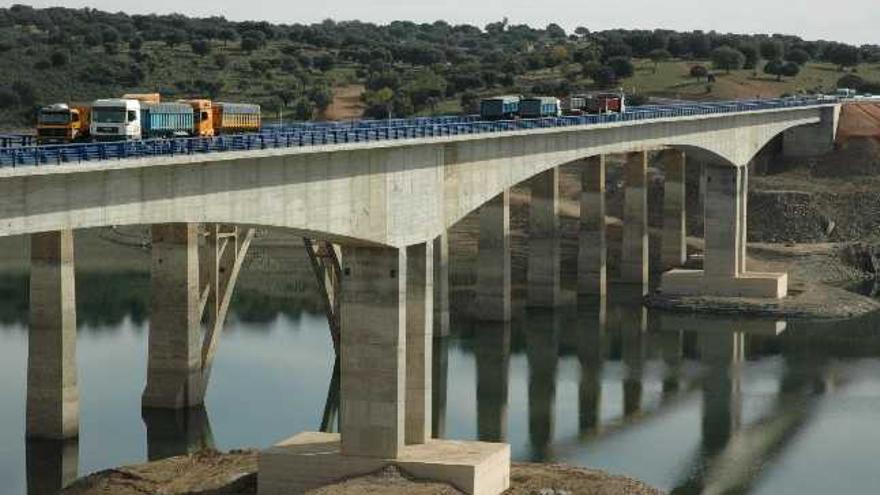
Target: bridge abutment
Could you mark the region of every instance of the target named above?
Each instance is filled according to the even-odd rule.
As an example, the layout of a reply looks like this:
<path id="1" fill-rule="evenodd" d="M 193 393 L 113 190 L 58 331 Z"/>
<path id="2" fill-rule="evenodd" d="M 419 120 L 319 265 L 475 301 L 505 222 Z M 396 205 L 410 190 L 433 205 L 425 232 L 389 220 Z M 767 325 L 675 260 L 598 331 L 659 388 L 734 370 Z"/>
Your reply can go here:
<path id="1" fill-rule="evenodd" d="M 198 224 L 189 223 L 175 224 L 156 224 L 151 227 L 152 244 L 150 318 L 149 328 L 147 382 L 142 398 L 142 407 L 177 409 L 197 406 L 203 403 L 206 384 L 202 376 L 200 312 Z"/>
<path id="2" fill-rule="evenodd" d="M 476 307 L 475 317 L 485 321 L 509 321 L 511 317 L 511 250 L 510 227 L 510 191 L 506 190 L 482 206 L 479 212 L 480 229 L 478 247 Z"/>
<path id="3" fill-rule="evenodd" d="M 559 232 L 559 168 L 555 167 L 532 178 L 530 182 L 531 193 L 529 235 L 529 247 L 527 277 L 527 305 L 533 307 L 554 307 L 561 304 L 561 242 Z"/>
<path id="4" fill-rule="evenodd" d="M 647 294 L 648 286 L 649 265 L 647 179 L 647 172 L 648 164 L 646 152 L 627 153 L 624 166 L 625 188 L 623 228 L 623 236 L 620 267 L 620 278 L 622 282 L 641 285 L 643 294 Z"/>
<path id="5" fill-rule="evenodd" d="M 428 299 L 432 296 L 433 250 L 422 244 L 403 249 L 368 246 L 343 247 L 342 261 L 343 269 L 341 325 L 341 434 L 302 433 L 260 453 L 258 486 L 260 495 L 299 493 L 347 478 L 372 472 L 392 464 L 417 477 L 449 482 L 469 494 L 497 495 L 509 486 L 510 449 L 508 445 L 477 442 L 461 442 L 431 439 L 431 333 L 433 312 Z"/>
<path id="6" fill-rule="evenodd" d="M 685 167 L 685 152 L 678 150 L 664 150 L 661 155 L 665 178 L 664 185 L 663 221 L 661 257 L 664 270 L 679 267 L 685 264 L 687 260 L 686 237 L 686 210 Z"/>
<path id="7" fill-rule="evenodd" d="M 26 414 L 26 437 L 57 440 L 77 437 L 79 430 L 79 397 L 77 379 L 76 350 L 76 335 L 77 331 L 74 262 L 74 237 L 71 229 L 31 235 L 30 302 Z"/>
<path id="8" fill-rule="evenodd" d="M 606 234 L 605 161 L 604 156 L 600 155 L 586 159 L 582 169 L 582 177 L 580 201 L 580 226 L 579 231 L 577 289 L 579 295 L 592 295 L 605 296 L 607 292 L 607 249 Z"/>

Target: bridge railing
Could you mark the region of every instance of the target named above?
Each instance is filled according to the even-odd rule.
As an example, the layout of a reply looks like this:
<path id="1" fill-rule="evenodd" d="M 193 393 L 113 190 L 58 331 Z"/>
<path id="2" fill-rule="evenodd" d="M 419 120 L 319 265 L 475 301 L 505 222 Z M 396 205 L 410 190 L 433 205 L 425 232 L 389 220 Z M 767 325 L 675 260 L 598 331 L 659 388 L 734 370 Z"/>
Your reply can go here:
<path id="1" fill-rule="evenodd" d="M 504 132 L 548 128 L 595 125 L 619 122 L 643 121 L 704 115 L 749 112 L 772 109 L 815 106 L 836 103 L 834 98 L 793 98 L 766 100 L 753 100 L 667 105 L 649 105 L 633 107 L 624 113 L 617 113 L 532 119 L 484 121 L 475 116 L 360 121 L 345 123 L 305 123 L 294 126 L 266 127 L 260 133 L 191 138 L 152 139 L 146 140 L 0 148 L 0 167 L 33 166 L 161 156 L 191 155 L 231 151 L 242 151 L 381 141 Z"/>

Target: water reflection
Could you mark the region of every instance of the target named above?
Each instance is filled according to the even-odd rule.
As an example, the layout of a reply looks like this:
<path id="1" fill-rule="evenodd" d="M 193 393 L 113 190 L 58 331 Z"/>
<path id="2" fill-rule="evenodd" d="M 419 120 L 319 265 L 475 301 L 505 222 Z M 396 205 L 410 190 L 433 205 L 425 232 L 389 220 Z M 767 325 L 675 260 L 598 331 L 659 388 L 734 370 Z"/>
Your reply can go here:
<path id="1" fill-rule="evenodd" d="M 26 447 L 27 495 L 54 495 L 60 492 L 62 488 L 76 480 L 78 474 L 79 456 L 79 440 L 66 440 L 62 441 L 27 439 Z"/>
<path id="2" fill-rule="evenodd" d="M 639 297 L 617 289 L 606 300 L 553 311 L 529 311 L 509 324 L 459 323 L 450 338 L 435 340 L 433 378 L 433 428 L 435 436 L 510 442 L 515 460 L 566 462 L 632 475 L 673 493 L 774 493 L 791 480 L 788 469 L 773 469 L 787 462 L 802 466 L 798 493 L 828 493 L 822 472 L 830 461 L 858 474 L 846 478 L 846 493 L 872 492 L 878 481 L 873 461 L 880 430 L 872 427 L 880 418 L 880 342 L 878 317 L 835 323 L 790 322 L 692 317 L 651 313 L 640 306 Z M 82 368 L 120 369 L 118 381 L 90 394 L 88 372 L 83 380 L 82 455 L 76 442 L 18 442 L 14 453 L 2 450 L 7 438 L 23 437 L 20 424 L 10 418 L 24 416 L 6 404 L 24 404 L 23 393 L 0 383 L 0 476 L 11 472 L 30 493 L 54 493 L 77 475 L 113 466 L 193 452 L 204 447 L 230 448 L 268 445 L 304 429 L 339 430 L 338 365 L 331 373 L 332 351 L 324 318 L 286 300 L 246 291 L 240 292 L 219 355 L 207 408 L 181 412 L 140 410 L 137 400 L 145 370 L 125 367 L 106 350 L 144 344 L 143 325 L 121 324 L 142 318 L 148 280 L 123 274 L 85 278 L 83 317 L 92 322 L 81 335 Z M 0 323 L 0 372 L 15 372 L 6 363 L 20 351 L 26 314 L 26 278 L 0 281 Z M 832 458 L 826 452 L 835 435 L 811 437 L 822 425 L 841 417 L 854 433 Z M 140 432 L 140 421 L 147 427 L 141 444 L 93 425 L 114 422 L 119 430 Z M 282 404 L 262 417 L 253 412 L 277 402 Z M 115 401 L 131 407 L 100 407 Z M 243 400 L 255 407 L 241 409 Z M 144 354 L 143 346 L 129 352 Z"/>
<path id="3" fill-rule="evenodd" d="M 147 459 L 152 461 L 180 455 L 192 454 L 201 450 L 215 448 L 215 443 L 208 414 L 204 407 L 195 407 L 182 410 L 147 408 L 142 409 L 142 418 L 146 427 L 147 447 Z"/>

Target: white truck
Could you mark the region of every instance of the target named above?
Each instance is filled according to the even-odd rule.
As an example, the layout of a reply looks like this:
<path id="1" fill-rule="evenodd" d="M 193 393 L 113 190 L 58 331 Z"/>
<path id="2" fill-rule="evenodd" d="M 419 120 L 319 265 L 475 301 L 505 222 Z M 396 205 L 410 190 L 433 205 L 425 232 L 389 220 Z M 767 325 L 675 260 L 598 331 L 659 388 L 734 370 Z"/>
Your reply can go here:
<path id="1" fill-rule="evenodd" d="M 141 139 L 142 135 L 141 112 L 141 101 L 134 99 L 99 99 L 92 104 L 92 114 L 90 132 L 93 139 L 100 141 L 131 140 Z"/>

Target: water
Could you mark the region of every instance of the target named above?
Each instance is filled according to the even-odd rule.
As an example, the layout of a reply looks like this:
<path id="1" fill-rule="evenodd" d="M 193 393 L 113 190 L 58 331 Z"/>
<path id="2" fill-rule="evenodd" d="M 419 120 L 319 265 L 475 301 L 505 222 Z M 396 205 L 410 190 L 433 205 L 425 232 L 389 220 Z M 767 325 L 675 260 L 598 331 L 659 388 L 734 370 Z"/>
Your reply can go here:
<path id="1" fill-rule="evenodd" d="M 880 481 L 876 465 L 880 442 L 880 319 L 873 317 L 833 324 L 669 317 L 644 310 L 619 292 L 603 307 L 520 313 L 510 325 L 484 325 L 455 320 L 451 338 L 435 343 L 435 430 L 447 438 L 509 441 L 515 461 L 559 461 L 629 475 L 673 493 L 874 493 Z M 145 380 L 149 277 L 143 272 L 78 273 L 79 319 L 78 347 L 81 423 L 78 442 L 25 442 L 24 419 L 27 343 L 27 277 L 10 271 L 0 281 L 0 493 L 52 493 L 63 480 L 121 464 L 136 463 L 213 445 L 220 449 L 268 446 L 297 432 L 320 428 L 333 372 L 333 352 L 325 320 L 306 297 L 271 296 L 246 283 L 239 292 L 219 348 L 205 409 L 187 414 L 142 414 L 139 404 Z M 309 292 L 306 284 L 293 283 L 293 290 Z"/>

